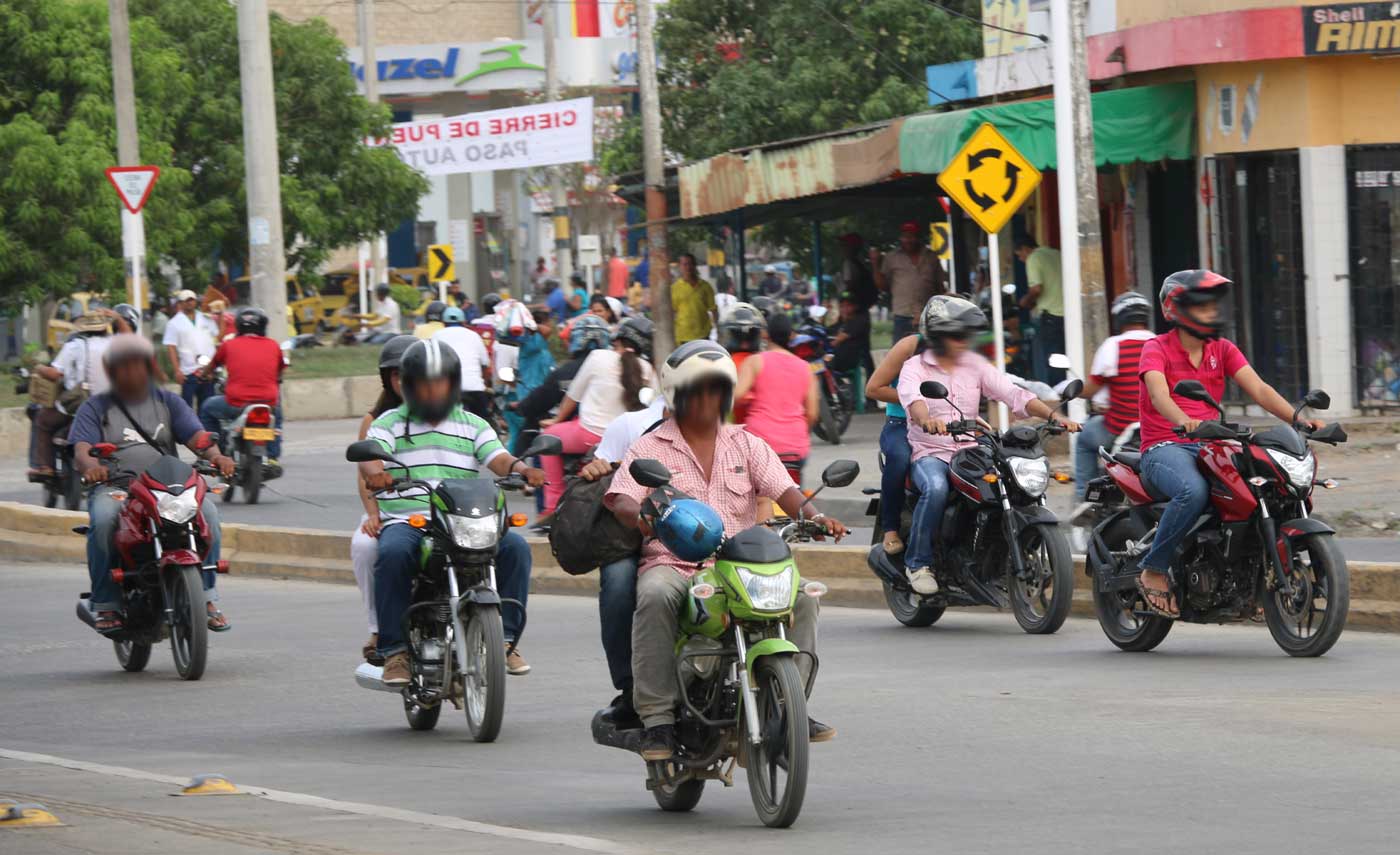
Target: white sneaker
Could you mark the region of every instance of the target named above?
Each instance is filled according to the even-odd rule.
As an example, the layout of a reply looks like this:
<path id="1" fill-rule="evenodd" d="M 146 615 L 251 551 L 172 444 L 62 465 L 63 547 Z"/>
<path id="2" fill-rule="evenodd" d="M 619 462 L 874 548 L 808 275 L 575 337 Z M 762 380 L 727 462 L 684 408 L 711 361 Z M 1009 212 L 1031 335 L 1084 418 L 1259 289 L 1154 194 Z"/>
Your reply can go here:
<path id="1" fill-rule="evenodd" d="M 939 592 L 939 586 L 931 570 L 927 566 L 916 570 L 906 570 L 906 575 L 912 589 L 917 593 L 923 595 L 931 595 Z"/>

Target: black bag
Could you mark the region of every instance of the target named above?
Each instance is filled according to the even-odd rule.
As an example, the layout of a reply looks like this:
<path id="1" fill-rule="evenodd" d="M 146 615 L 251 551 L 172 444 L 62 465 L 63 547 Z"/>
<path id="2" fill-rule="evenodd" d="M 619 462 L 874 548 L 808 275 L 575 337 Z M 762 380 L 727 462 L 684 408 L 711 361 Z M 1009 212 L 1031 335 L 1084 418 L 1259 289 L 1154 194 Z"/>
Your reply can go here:
<path id="1" fill-rule="evenodd" d="M 637 553 L 640 549 L 642 537 L 640 531 L 623 525 L 602 503 L 614 476 L 610 475 L 592 482 L 579 478 L 570 479 L 556 509 L 548 537 L 552 553 L 563 570 L 571 575 L 583 575 L 605 565 Z"/>

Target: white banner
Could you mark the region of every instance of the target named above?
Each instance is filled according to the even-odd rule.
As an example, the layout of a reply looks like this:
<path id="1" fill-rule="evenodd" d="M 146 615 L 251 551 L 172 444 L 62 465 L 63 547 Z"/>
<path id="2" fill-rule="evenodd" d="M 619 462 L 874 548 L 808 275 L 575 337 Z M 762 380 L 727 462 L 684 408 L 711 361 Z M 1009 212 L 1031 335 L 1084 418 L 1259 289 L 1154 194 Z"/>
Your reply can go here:
<path id="1" fill-rule="evenodd" d="M 395 124 L 389 138 L 366 140 L 370 146 L 392 145 L 403 161 L 427 175 L 439 175 L 534 167 L 593 160 L 593 101 L 592 97 L 473 113 L 423 122 Z"/>

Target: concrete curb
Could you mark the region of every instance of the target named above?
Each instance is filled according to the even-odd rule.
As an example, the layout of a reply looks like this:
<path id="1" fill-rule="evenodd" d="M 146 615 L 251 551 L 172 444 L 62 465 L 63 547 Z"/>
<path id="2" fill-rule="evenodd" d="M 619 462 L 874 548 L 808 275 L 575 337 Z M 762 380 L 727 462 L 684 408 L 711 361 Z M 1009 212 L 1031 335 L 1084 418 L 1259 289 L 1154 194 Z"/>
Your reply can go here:
<path id="1" fill-rule="evenodd" d="M 230 560 L 230 575 L 296 579 L 353 584 L 354 578 L 349 556 L 350 533 L 231 524 L 223 525 L 224 557 Z M 87 514 L 0 501 L 0 554 L 10 560 L 82 563 L 86 560 L 85 539 L 74 534 L 71 527 L 87 523 Z M 884 593 L 866 566 L 867 546 L 857 545 L 797 546 L 793 552 L 805 578 L 823 581 L 831 589 L 824 601 L 832 605 L 885 608 Z M 1351 606 L 1347 628 L 1400 633 L 1400 564 L 1348 561 L 1351 580 Z M 532 592 L 594 596 L 597 590 L 596 575 L 570 576 L 557 566 L 544 538 L 530 537 L 533 562 Z M 1093 618 L 1093 608 L 1081 559 L 1077 559 L 1074 615 Z"/>

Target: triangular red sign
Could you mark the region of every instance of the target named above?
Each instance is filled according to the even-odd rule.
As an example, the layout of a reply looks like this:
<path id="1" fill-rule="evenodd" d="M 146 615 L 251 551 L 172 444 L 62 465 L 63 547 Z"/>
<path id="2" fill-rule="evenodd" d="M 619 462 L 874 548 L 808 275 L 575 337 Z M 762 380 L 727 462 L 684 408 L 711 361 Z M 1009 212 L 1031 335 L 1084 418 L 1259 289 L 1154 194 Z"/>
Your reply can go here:
<path id="1" fill-rule="evenodd" d="M 105 170 L 107 177 L 117 191 L 124 206 L 133 214 L 139 213 L 148 199 L 160 171 L 158 166 L 137 166 L 135 167 L 110 167 Z"/>

